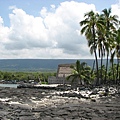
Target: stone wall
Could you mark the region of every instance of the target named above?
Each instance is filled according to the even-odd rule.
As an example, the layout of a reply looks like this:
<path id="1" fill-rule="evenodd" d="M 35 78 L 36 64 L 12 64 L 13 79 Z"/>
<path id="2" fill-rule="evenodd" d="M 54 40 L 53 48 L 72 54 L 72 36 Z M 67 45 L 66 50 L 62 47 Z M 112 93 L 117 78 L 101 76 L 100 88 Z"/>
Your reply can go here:
<path id="1" fill-rule="evenodd" d="M 49 77 L 48 80 L 48 84 L 65 84 L 63 83 L 67 84 L 71 84 L 71 81 L 70 80 L 66 80 L 66 78 L 62 77 Z"/>
<path id="2" fill-rule="evenodd" d="M 72 85 L 76 85 L 74 86 L 79 85 L 79 80 L 75 80 L 73 83 L 72 80 L 73 79 L 66 80 L 66 78 L 64 77 L 56 77 L 52 76 L 48 78 L 48 84 L 71 84 L 72 83 Z"/>

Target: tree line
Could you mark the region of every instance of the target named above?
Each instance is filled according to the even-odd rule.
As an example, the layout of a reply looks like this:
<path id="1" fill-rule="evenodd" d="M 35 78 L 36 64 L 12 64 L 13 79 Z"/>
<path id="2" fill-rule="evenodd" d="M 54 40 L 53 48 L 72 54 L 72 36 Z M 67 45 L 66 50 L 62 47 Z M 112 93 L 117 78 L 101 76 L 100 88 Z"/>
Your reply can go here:
<path id="1" fill-rule="evenodd" d="M 56 73 L 54 72 L 14 72 L 0 71 L 0 80 L 11 81 L 13 81 L 14 84 L 14 80 L 15 81 L 19 82 L 20 81 L 28 82 L 30 80 L 34 80 L 36 82 L 41 82 L 39 81 L 44 82 L 48 83 L 47 82 L 48 78 L 50 76 L 56 76 Z"/>

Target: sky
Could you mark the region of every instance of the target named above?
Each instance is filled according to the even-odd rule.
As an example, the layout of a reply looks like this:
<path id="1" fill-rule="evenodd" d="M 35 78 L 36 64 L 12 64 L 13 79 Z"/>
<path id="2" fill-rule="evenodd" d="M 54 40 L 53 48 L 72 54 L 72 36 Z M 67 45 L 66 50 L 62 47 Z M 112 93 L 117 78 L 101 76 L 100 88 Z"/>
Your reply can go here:
<path id="1" fill-rule="evenodd" d="M 103 9 L 108 8 L 106 9 L 111 8 L 112 12 L 112 14 L 118 15 L 120 19 L 120 0 L 0 0 L 0 59 L 91 59 L 95 56 L 90 54 L 89 49 L 87 45 L 87 41 L 84 36 L 80 34 L 80 30 L 81 28 L 79 24 L 80 20 L 84 20 L 84 14 L 92 10 L 100 13 Z"/>

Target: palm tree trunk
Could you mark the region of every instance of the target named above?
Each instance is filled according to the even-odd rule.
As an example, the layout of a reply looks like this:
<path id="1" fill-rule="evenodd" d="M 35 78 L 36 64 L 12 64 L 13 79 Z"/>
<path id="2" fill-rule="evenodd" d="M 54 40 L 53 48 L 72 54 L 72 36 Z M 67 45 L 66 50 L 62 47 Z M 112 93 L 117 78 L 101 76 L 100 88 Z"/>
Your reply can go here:
<path id="1" fill-rule="evenodd" d="M 119 74 L 118 76 L 119 73 L 119 69 L 118 71 L 119 65 L 119 58 L 117 56 L 117 72 L 116 79 L 116 83 L 119 79 Z"/>
<path id="2" fill-rule="evenodd" d="M 99 79 L 98 66 L 98 62 L 96 50 L 95 43 L 95 33 L 94 24 L 92 27 L 93 33 L 94 45 L 94 51 L 96 64 L 97 76 L 96 85 L 99 85 Z"/>
<path id="3" fill-rule="evenodd" d="M 101 48 L 101 82 L 103 83 L 103 79 L 102 81 L 103 78 L 102 75 L 102 71 L 103 59 L 103 52 Z"/>
<path id="4" fill-rule="evenodd" d="M 114 58 L 112 57 L 111 59 L 112 71 L 112 76 L 114 81 L 116 81 L 114 70 Z M 112 56 L 112 52 L 111 51 L 111 56 Z"/>
<path id="5" fill-rule="evenodd" d="M 95 62 L 95 61 L 94 59 L 92 70 L 91 72 L 91 76 L 94 70 Z"/>
<path id="6" fill-rule="evenodd" d="M 108 59 L 109 53 L 107 51 L 107 55 L 106 66 L 105 76 L 104 83 L 106 84 L 107 73 L 108 65 Z"/>
<path id="7" fill-rule="evenodd" d="M 96 85 L 99 85 L 99 79 L 98 66 L 98 61 L 96 51 L 94 51 L 96 63 L 96 67 L 97 73 L 97 78 Z"/>
<path id="8" fill-rule="evenodd" d="M 112 62 L 112 68 L 113 80 L 115 81 L 114 69 L 113 60 Z"/>
<path id="9" fill-rule="evenodd" d="M 112 69 L 113 71 L 112 72 L 113 76 L 113 80 L 116 81 L 114 69 L 114 61 L 112 61 Z"/>

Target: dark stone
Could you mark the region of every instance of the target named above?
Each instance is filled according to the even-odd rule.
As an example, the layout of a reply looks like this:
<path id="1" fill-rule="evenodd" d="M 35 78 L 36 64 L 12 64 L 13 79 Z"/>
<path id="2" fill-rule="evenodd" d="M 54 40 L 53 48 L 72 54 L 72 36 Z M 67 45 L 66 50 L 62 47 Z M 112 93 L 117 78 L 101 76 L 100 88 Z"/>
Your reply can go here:
<path id="1" fill-rule="evenodd" d="M 55 90 L 56 88 L 57 87 L 45 86 L 37 86 L 30 84 L 19 84 L 21 85 L 17 86 L 17 88 L 25 88 L 38 89 L 44 89 L 47 90 L 45 89 L 51 90 Z"/>
<path id="2" fill-rule="evenodd" d="M 95 99 L 91 99 L 92 102 L 96 102 L 96 100 Z"/>

